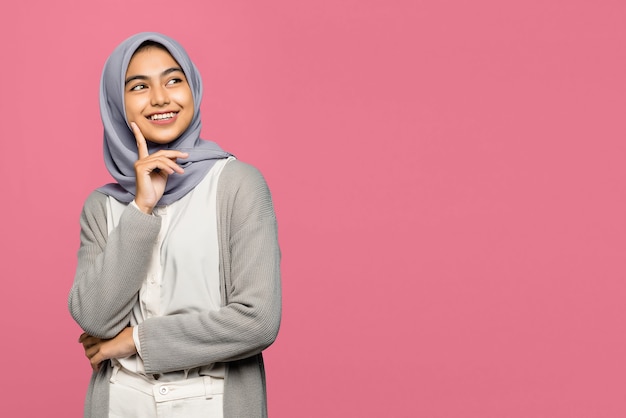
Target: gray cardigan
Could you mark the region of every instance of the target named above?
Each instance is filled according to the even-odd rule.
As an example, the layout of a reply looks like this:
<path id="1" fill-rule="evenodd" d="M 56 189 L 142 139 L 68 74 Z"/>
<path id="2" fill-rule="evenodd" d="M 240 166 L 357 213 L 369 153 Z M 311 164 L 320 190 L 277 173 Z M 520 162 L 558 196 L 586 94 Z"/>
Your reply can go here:
<path id="1" fill-rule="evenodd" d="M 280 256 L 276 220 L 269 190 L 260 172 L 250 165 L 234 160 L 225 165 L 219 179 L 217 197 L 218 236 L 220 252 L 220 282 L 222 307 L 219 311 L 149 318 L 139 325 L 139 338 L 146 372 L 152 374 L 197 367 L 218 362 L 226 362 L 224 402 L 224 418 L 245 418 L 267 417 L 265 374 L 261 352 L 276 340 L 281 316 Z M 108 235 L 106 216 L 106 196 L 94 190 L 87 199 L 80 218 L 81 232 L 76 275 L 69 297 L 69 309 L 76 322 L 88 334 L 102 338 L 112 338 L 128 326 L 130 313 L 148 269 L 151 250 L 160 230 L 160 218 L 144 214 L 129 204 L 121 217 L 118 227 Z M 98 373 L 93 373 L 86 398 L 84 416 L 92 418 L 108 417 L 108 396 L 110 367 L 102 367 Z"/>

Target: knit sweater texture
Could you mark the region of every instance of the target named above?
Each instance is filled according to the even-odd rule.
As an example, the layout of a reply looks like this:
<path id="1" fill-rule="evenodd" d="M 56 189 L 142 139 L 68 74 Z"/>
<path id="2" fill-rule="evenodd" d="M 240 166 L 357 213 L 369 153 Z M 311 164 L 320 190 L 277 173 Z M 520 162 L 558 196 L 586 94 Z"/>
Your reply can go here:
<path id="1" fill-rule="evenodd" d="M 138 332 L 146 374 L 157 374 L 197 367 L 225 361 L 224 418 L 267 418 L 266 387 L 262 351 L 274 342 L 278 332 L 281 316 L 280 252 L 278 241 L 276 218 L 269 190 L 261 173 L 251 165 L 235 160 L 226 164 L 219 178 L 217 193 L 217 225 L 218 229 L 220 285 L 222 306 L 220 310 L 149 318 L 139 325 Z M 118 227 L 108 235 L 106 209 L 107 196 L 94 190 L 87 198 L 80 218 L 81 232 L 77 271 L 69 296 L 69 309 L 74 319 L 86 333 L 101 338 L 112 338 L 129 325 L 130 313 L 148 270 L 152 248 L 158 237 L 161 221 L 159 217 L 145 214 L 129 205 L 121 216 Z M 111 370 L 108 364 L 92 374 L 85 402 L 84 418 L 108 418 L 109 381 Z"/>

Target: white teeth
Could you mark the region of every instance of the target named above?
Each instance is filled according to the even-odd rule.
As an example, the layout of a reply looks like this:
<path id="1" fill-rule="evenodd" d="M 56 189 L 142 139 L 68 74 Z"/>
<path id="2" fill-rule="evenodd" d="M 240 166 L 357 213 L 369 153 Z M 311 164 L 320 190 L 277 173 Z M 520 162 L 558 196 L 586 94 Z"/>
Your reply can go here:
<path id="1" fill-rule="evenodd" d="M 149 117 L 150 120 L 161 120 L 173 118 L 175 116 L 175 112 L 168 112 L 170 113 L 156 114 L 155 114 Z"/>

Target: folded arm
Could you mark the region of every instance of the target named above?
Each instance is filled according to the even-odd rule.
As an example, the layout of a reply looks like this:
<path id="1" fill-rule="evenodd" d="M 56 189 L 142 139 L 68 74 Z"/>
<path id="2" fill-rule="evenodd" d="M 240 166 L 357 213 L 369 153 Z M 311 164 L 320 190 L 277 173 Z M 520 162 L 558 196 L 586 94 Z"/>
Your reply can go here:
<path id="1" fill-rule="evenodd" d="M 87 199 L 80 218 L 81 230 L 81 241 L 78 253 L 78 265 L 73 285 L 70 291 L 68 304 L 72 316 L 82 329 L 89 335 L 105 339 L 114 337 L 129 325 L 130 313 L 137 299 L 137 295 L 148 270 L 150 257 L 160 229 L 160 218 L 144 214 L 130 204 L 121 216 L 118 226 L 108 235 L 106 218 L 106 196 L 98 192 L 93 192 Z"/>

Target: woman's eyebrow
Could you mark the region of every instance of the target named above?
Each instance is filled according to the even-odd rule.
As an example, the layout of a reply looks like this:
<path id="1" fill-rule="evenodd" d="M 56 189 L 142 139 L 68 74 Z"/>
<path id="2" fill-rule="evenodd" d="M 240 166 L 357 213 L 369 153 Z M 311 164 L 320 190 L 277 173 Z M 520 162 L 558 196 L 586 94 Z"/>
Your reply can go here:
<path id="1" fill-rule="evenodd" d="M 135 75 L 128 77 L 125 81 L 125 85 L 134 80 L 148 80 L 149 78 L 148 76 L 144 75 Z M 183 72 L 181 68 L 179 67 L 172 67 L 163 71 L 160 75 L 160 77 L 166 76 L 173 72 L 174 72 L 178 71 Z"/>

